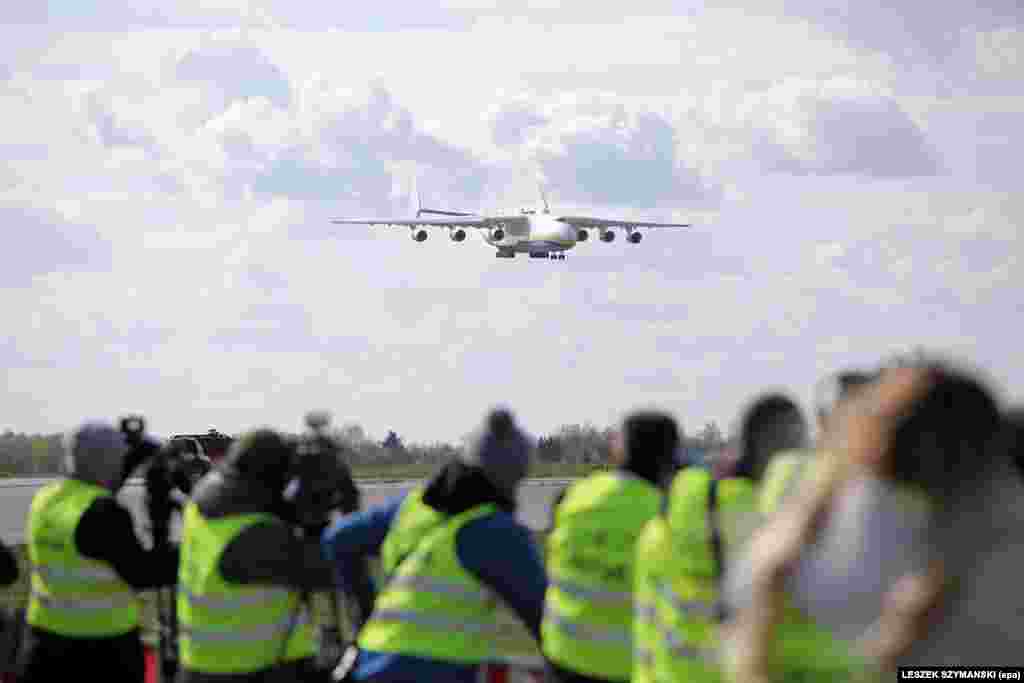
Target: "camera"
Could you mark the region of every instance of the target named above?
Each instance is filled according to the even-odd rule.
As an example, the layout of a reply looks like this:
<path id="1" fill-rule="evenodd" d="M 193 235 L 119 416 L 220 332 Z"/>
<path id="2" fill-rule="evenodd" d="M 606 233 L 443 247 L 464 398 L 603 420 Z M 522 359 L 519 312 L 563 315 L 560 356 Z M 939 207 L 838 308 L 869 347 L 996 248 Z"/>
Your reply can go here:
<path id="1" fill-rule="evenodd" d="M 147 434 L 145 420 L 140 416 L 124 416 L 120 422 L 120 428 L 125 437 L 129 450 L 124 461 L 122 483 L 139 467 L 146 466 L 144 478 L 146 495 L 145 502 L 151 525 L 154 545 L 167 546 L 170 542 L 170 520 L 174 510 L 180 510 L 190 494 L 194 485 L 209 467 L 189 456 L 180 443 L 174 440 L 164 443 Z"/>
<path id="2" fill-rule="evenodd" d="M 310 412 L 306 417 L 308 432 L 292 442 L 293 462 L 284 496 L 291 507 L 291 515 L 295 523 L 310 533 L 317 533 L 325 527 L 335 512 L 350 513 L 360 509 L 360 495 L 344 457 L 344 448 L 325 432 L 330 422 L 330 415 L 322 412 Z"/>

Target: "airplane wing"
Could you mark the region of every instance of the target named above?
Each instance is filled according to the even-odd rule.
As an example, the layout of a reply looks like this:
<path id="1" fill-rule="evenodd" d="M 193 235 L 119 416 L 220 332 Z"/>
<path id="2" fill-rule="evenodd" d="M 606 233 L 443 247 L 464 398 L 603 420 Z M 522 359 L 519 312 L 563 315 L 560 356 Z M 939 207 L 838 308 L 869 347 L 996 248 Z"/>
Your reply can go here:
<path id="1" fill-rule="evenodd" d="M 598 218 L 579 216 L 561 216 L 555 220 L 572 225 L 579 228 L 643 228 L 676 227 L 691 227 L 691 224 L 662 223 Z"/>
<path id="2" fill-rule="evenodd" d="M 414 227 L 459 227 L 470 228 L 474 227 L 481 228 L 490 226 L 493 222 L 485 218 L 452 217 L 443 219 L 417 218 L 402 218 L 342 219 L 331 219 L 332 224 L 345 224 L 399 226 Z"/>

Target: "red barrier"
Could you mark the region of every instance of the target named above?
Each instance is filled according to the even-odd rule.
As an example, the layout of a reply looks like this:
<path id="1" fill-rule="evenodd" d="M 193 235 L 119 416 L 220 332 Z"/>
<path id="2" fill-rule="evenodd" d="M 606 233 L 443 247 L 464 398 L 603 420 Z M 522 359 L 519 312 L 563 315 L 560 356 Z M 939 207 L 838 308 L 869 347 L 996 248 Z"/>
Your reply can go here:
<path id="1" fill-rule="evenodd" d="M 144 650 L 145 658 L 145 683 L 159 683 L 159 670 L 157 654 L 151 646 L 145 646 Z"/>
<path id="2" fill-rule="evenodd" d="M 485 676 L 486 683 L 544 683 L 545 679 L 544 667 L 539 662 L 525 661 L 509 661 L 507 662 L 496 662 L 486 665 Z"/>

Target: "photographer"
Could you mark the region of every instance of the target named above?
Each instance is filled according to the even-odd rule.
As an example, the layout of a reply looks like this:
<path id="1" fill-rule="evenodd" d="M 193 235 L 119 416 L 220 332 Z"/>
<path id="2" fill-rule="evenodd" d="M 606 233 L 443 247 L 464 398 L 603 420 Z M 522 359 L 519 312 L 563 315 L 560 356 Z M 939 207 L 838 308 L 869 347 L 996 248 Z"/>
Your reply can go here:
<path id="1" fill-rule="evenodd" d="M 33 498 L 28 518 L 26 538 L 31 574 L 31 592 L 28 604 L 25 640 L 19 656 L 19 681 L 27 683 L 68 680 L 74 677 L 93 677 L 112 682 L 141 683 L 144 679 L 144 656 L 140 633 L 140 604 L 134 592 L 176 583 L 178 552 L 165 547 L 147 551 L 139 543 L 131 513 L 114 499 L 131 454 L 125 435 L 110 424 L 89 421 L 73 432 L 66 440 L 66 476 L 40 489 Z"/>
<path id="2" fill-rule="evenodd" d="M 273 430 L 261 429 L 250 432 L 233 444 L 226 457 L 197 485 L 183 515 L 181 575 L 177 606 L 180 629 L 181 683 L 240 683 L 246 681 L 315 681 L 316 640 L 307 599 L 310 592 L 334 590 L 334 568 L 321 557 L 318 532 L 325 525 L 346 476 L 337 457 L 325 450 L 299 458 L 295 446 Z"/>
<path id="3" fill-rule="evenodd" d="M 445 464 L 426 484 L 391 501 L 336 521 L 322 534 L 324 553 L 333 559 L 345 585 L 354 585 L 353 571 L 361 572 L 366 558 L 378 555 L 388 576 L 361 632 L 344 680 L 383 683 L 406 681 L 474 682 L 480 679 L 480 667 L 494 654 L 498 599 L 510 607 L 538 642 L 546 581 L 543 564 L 528 530 L 515 519 L 517 491 L 528 470 L 533 444 L 506 410 L 496 410 L 476 434 L 471 447 Z"/>

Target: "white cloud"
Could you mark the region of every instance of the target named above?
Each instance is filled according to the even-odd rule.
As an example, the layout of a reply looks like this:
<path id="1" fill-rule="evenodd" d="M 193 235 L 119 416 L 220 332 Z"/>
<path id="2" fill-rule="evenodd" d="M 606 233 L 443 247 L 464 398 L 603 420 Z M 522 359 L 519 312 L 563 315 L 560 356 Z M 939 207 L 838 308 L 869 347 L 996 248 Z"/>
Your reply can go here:
<path id="1" fill-rule="evenodd" d="M 279 68 L 274 64 L 258 48 L 247 46 L 212 46 L 190 51 L 177 63 L 175 74 L 178 80 L 186 82 L 192 81 L 209 82 L 222 90 L 229 98 L 265 97 L 281 108 L 288 108 L 291 96 L 289 82 Z"/>
<path id="2" fill-rule="evenodd" d="M 670 14 L 669 3 L 639 3 L 628 20 L 592 5 L 584 25 L 573 5 L 465 24 L 486 10 L 411 8 L 407 17 L 374 18 L 376 10 L 305 9 L 274 1 L 161 10 L 106 7 L 89 19 L 66 12 L 45 43 L 26 43 L 0 93 L 7 124 L 0 137 L 5 163 L 0 189 L 10 228 L 25 236 L 9 287 L 0 294 L 15 338 L 3 347 L 10 373 L 3 404 L 12 428 L 52 429 L 80 419 L 83 405 L 110 414 L 141 408 L 168 432 L 212 425 L 231 431 L 262 422 L 293 427 L 308 407 L 326 406 L 376 432 L 396 427 L 413 439 L 456 438 L 494 402 L 509 402 L 537 432 L 567 421 L 609 422 L 630 406 L 657 401 L 683 416 L 685 428 L 711 417 L 725 424 L 752 390 L 771 384 L 808 389 L 823 369 L 872 360 L 915 339 L 973 352 L 1010 382 L 1024 381 L 1005 336 L 989 334 L 1015 309 L 1020 202 L 990 181 L 1012 169 L 1022 141 L 1015 131 L 1020 102 L 980 98 L 908 98 L 900 61 L 867 53 L 863 35 L 842 37 L 826 22 L 725 9 Z M 476 237 L 456 245 L 441 231 L 416 245 L 404 231 L 330 225 L 331 215 L 405 211 L 409 168 L 418 167 L 424 201 L 450 209 L 535 199 L 530 175 L 546 175 L 554 211 L 590 210 L 626 217 L 696 219 L 692 230 L 648 233 L 642 245 L 583 243 L 563 262 L 499 259 Z M 976 55 L 993 81 L 1009 66 L 1006 23 L 991 25 Z M 435 28 L 391 32 L 397 23 Z M 190 30 L 190 22 L 226 30 Z"/>
<path id="3" fill-rule="evenodd" d="M 975 35 L 975 48 L 978 67 L 982 75 L 1007 83 L 1015 84 L 1019 88 L 1024 79 L 1024 29 L 1017 27 L 1003 27 L 992 31 L 980 32 Z"/>
<path id="4" fill-rule="evenodd" d="M 802 79 L 784 81 L 764 92 L 751 94 L 744 104 L 743 117 L 754 133 L 755 152 L 772 171 L 829 174 L 855 174 L 882 177 L 933 175 L 941 171 L 935 152 L 921 131 L 891 94 L 872 84 L 846 79 L 836 79 L 820 82 Z"/>

